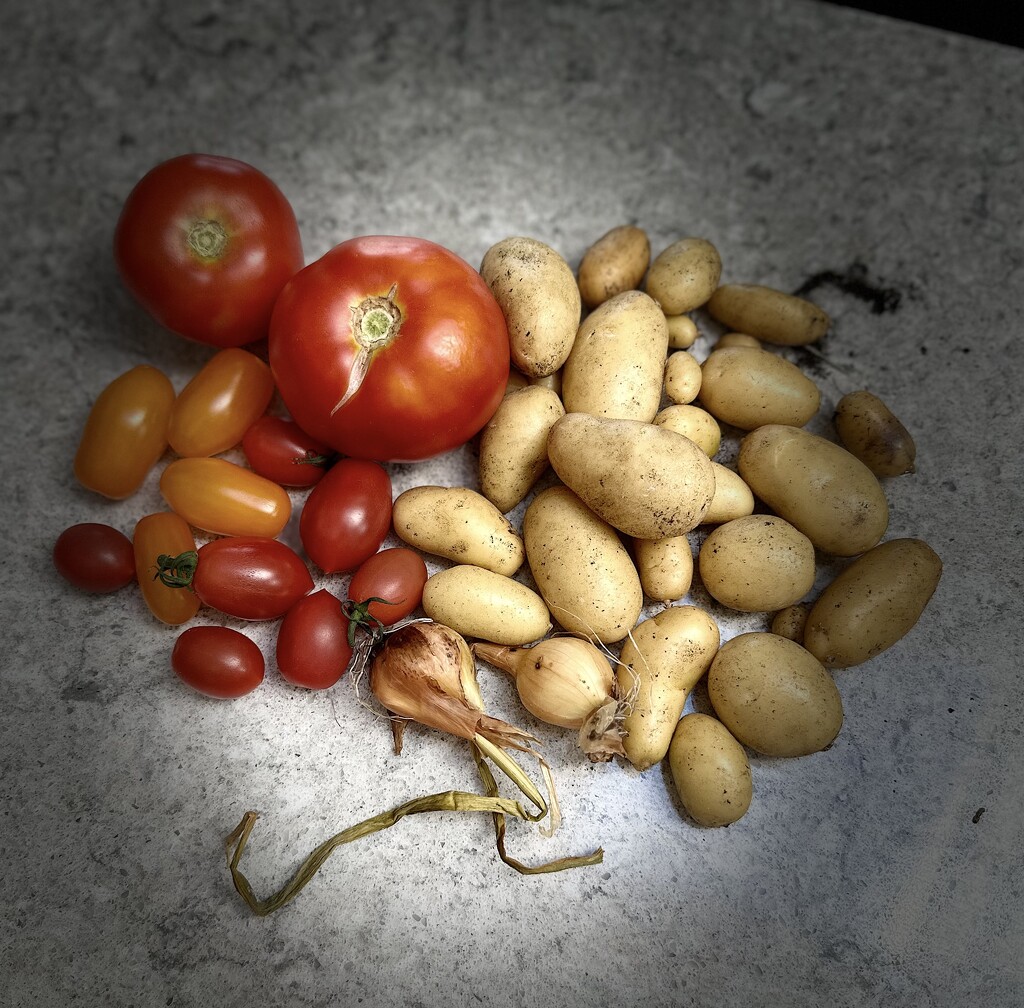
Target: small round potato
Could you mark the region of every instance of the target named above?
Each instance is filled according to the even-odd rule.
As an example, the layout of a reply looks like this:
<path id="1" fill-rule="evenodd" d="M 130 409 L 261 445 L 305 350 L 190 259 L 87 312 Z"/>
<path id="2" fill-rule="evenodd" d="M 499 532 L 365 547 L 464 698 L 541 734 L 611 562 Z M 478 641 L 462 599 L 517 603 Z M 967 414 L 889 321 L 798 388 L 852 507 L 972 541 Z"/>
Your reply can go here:
<path id="1" fill-rule="evenodd" d="M 430 619 L 447 626 L 464 636 L 509 646 L 525 645 L 543 638 L 551 628 L 550 614 L 542 598 L 521 582 L 486 569 L 462 563 L 440 571 L 428 578 L 423 590 L 422 609 Z"/>
<path id="2" fill-rule="evenodd" d="M 837 404 L 834 416 L 836 431 L 842 444 L 878 477 L 893 477 L 914 472 L 915 468 L 916 446 L 910 433 L 880 398 L 864 390 L 845 394 Z"/>
<path id="3" fill-rule="evenodd" d="M 809 613 L 803 639 L 804 646 L 828 668 L 845 668 L 861 664 L 891 647 L 915 626 L 937 587 L 942 574 L 942 562 L 933 549 L 921 539 L 903 538 L 882 543 L 857 558 L 824 589 Z"/>
<path id="4" fill-rule="evenodd" d="M 707 827 L 727 826 L 739 820 L 747 811 L 752 800 L 753 788 L 749 762 L 744 748 L 718 719 L 701 713 L 687 713 L 678 722 L 669 748 L 668 757 L 674 785 L 686 811 L 699 825 Z"/>
<path id="5" fill-rule="evenodd" d="M 739 742 L 766 756 L 791 757 L 814 753 L 830 746 L 841 729 L 843 718 L 841 696 L 829 673 L 815 657 L 795 642 L 769 632 L 753 631 L 732 638 L 721 647 L 708 672 L 708 693 L 716 714 Z"/>
<path id="6" fill-rule="evenodd" d="M 675 404 L 689 404 L 696 398 L 700 390 L 702 375 L 701 365 L 693 354 L 684 349 L 670 354 L 665 365 L 664 389 L 667 397 Z"/>
<path id="7" fill-rule="evenodd" d="M 625 291 L 639 288 L 650 262 L 650 243 L 645 231 L 633 225 L 621 225 L 610 230 L 587 249 L 582 258 L 578 270 L 578 283 L 583 304 L 590 309 Z"/>
<path id="8" fill-rule="evenodd" d="M 753 336 L 759 340 L 779 345 L 805 345 L 820 339 L 827 331 L 831 323 L 829 316 L 816 305 L 807 300 L 766 286 L 747 284 L 721 284 L 707 302 L 708 313 L 719 322 L 733 330 Z"/>
<path id="9" fill-rule="evenodd" d="M 702 521 L 706 525 L 719 524 L 754 513 L 755 502 L 753 493 L 740 476 L 730 468 L 712 460 L 712 467 L 715 477 L 715 493 Z"/>
<path id="10" fill-rule="evenodd" d="M 718 421 L 706 410 L 699 406 L 691 404 L 677 404 L 673 403 L 663 408 L 654 418 L 653 423 L 686 437 L 699 447 L 709 458 L 713 457 L 721 447 L 722 431 Z"/>
<path id="11" fill-rule="evenodd" d="M 747 431 L 766 424 L 775 423 L 802 427 L 817 413 L 821 400 L 820 389 L 796 365 L 774 352 L 746 347 L 728 347 L 712 351 L 703 363 L 700 390 L 700 405 L 720 421 Z"/>
<path id="12" fill-rule="evenodd" d="M 708 240 L 696 237 L 688 237 L 676 241 L 659 253 L 650 266 L 644 288 L 661 306 L 666 315 L 681 315 L 703 306 L 712 295 L 719 283 L 722 267 L 721 257 L 715 246 Z"/>
<path id="13" fill-rule="evenodd" d="M 806 536 L 784 519 L 766 514 L 753 514 L 718 525 L 702 543 L 698 557 L 698 569 L 705 588 L 721 604 L 740 612 L 765 612 L 777 610 L 801 600 L 813 587 L 816 571 L 814 546 Z"/>
<path id="14" fill-rule="evenodd" d="M 806 603 L 796 603 L 780 610 L 774 614 L 770 626 L 771 632 L 799 643 L 803 642 L 805 627 L 810 609 L 810 605 Z"/>
<path id="15" fill-rule="evenodd" d="M 693 346 L 699 335 L 696 324 L 689 315 L 682 314 L 680 315 L 666 315 L 666 320 L 669 336 L 669 348 L 674 350 L 687 349 Z"/>

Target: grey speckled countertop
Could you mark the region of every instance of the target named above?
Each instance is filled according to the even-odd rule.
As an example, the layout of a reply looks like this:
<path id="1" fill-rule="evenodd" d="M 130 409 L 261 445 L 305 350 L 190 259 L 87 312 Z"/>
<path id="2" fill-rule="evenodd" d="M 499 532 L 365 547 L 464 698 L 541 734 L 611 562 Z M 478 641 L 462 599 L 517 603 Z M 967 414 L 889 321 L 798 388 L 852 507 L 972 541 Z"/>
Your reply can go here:
<path id="1" fill-rule="evenodd" d="M 0 45 L 3 89 L 0 429 L 4 456 L 2 721 L 3 1001 L 15 1008 L 76 1004 L 98 1006 L 568 1005 L 939 1006 L 1024 1004 L 1022 881 L 1022 506 L 1019 402 L 1024 267 L 1024 52 L 806 0 L 618 3 L 131 3 L 9 2 Z M 253 918 L 230 886 L 221 841 L 249 807 L 262 811 L 244 866 L 259 892 L 274 888 L 310 848 L 340 828 L 422 793 L 476 785 L 470 753 L 437 733 L 413 730 L 396 758 L 386 726 L 343 685 L 329 698 L 289 689 L 274 675 L 245 702 L 204 702 L 173 679 L 167 660 L 175 632 L 155 625 L 131 590 L 103 599 L 74 593 L 52 570 L 48 553 L 59 530 L 77 521 L 106 521 L 124 529 L 160 502 L 153 480 L 131 501 L 106 503 L 75 486 L 70 463 L 91 399 L 113 376 L 142 361 L 164 368 L 179 389 L 209 352 L 168 335 L 144 317 L 118 283 L 109 249 L 114 220 L 132 183 L 157 161 L 190 150 L 228 154 L 256 164 L 277 181 L 297 209 L 308 261 L 355 233 L 396 232 L 433 238 L 475 263 L 498 238 L 525 233 L 553 245 L 573 263 L 594 239 L 623 221 L 643 225 L 657 249 L 686 234 L 709 237 L 723 253 L 726 278 L 796 289 L 825 273 L 895 292 L 881 313 L 844 283 L 819 283 L 813 295 L 835 318 L 815 371 L 827 408 L 849 387 L 867 385 L 891 404 L 918 438 L 918 474 L 889 483 L 892 535 L 925 537 L 944 558 L 945 578 L 913 635 L 867 665 L 837 675 L 847 720 L 834 747 L 805 760 L 754 760 L 755 804 L 731 829 L 701 831 L 683 816 L 664 773 L 582 763 L 565 733 L 537 726 L 559 780 L 565 824 L 554 840 L 513 824 L 509 848 L 525 861 L 605 847 L 602 866 L 524 879 L 497 861 L 488 817 L 429 815 L 340 850 L 298 900 L 268 919 Z M 396 492 L 416 482 L 473 480 L 471 450 L 395 472 Z M 480 671 L 493 712 L 525 720 L 500 675 Z M 741 625 L 720 612 L 724 636 Z"/>

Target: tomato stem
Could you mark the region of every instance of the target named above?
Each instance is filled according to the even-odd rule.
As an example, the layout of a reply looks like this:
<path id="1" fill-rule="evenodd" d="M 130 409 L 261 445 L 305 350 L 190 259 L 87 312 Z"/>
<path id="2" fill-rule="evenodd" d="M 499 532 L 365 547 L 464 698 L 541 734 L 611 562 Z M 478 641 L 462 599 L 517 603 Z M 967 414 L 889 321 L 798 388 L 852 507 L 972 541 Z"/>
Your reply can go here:
<path id="1" fill-rule="evenodd" d="M 191 588 L 193 578 L 198 562 L 198 552 L 194 550 L 189 550 L 175 556 L 164 554 L 158 555 L 156 564 L 157 569 L 153 579 L 173 588 Z"/>
<path id="2" fill-rule="evenodd" d="M 186 240 L 189 247 L 196 255 L 205 260 L 214 260 L 222 257 L 228 242 L 228 235 L 222 224 L 215 220 L 204 219 L 193 222 L 189 229 Z"/>
<path id="3" fill-rule="evenodd" d="M 349 374 L 346 390 L 331 412 L 332 416 L 357 393 L 368 373 L 373 358 L 378 352 L 391 344 L 397 336 L 403 320 L 401 312 L 394 300 L 398 284 L 394 284 L 386 296 L 370 296 L 351 308 L 351 331 L 359 349 Z"/>

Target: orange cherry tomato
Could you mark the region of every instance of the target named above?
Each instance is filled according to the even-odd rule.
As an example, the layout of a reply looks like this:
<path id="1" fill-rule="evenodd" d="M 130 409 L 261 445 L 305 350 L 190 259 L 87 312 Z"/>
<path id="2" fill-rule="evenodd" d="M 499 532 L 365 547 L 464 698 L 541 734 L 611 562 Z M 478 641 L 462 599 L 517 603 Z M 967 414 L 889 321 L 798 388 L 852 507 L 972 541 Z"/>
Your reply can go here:
<path id="1" fill-rule="evenodd" d="M 216 535 L 277 538 L 291 516 L 291 500 L 282 486 L 223 458 L 178 458 L 168 464 L 161 475 L 160 490 L 169 507 L 191 525 Z"/>
<path id="2" fill-rule="evenodd" d="M 216 353 L 192 378 L 178 396 L 171 413 L 167 434 L 169 445 L 179 455 L 185 457 L 204 457 L 218 454 L 239 444 L 246 431 L 267 409 L 274 391 L 273 379 L 268 365 L 254 354 L 239 348 L 229 348 Z"/>
<path id="3" fill-rule="evenodd" d="M 168 625 L 181 625 L 195 616 L 200 606 L 199 597 L 190 588 L 172 587 L 156 577 L 159 567 L 158 558 L 162 556 L 176 557 L 197 550 L 191 528 L 185 520 L 173 512 L 157 512 L 145 516 L 136 523 L 133 535 L 133 547 L 137 579 L 145 602 L 155 617 Z"/>
<path id="4" fill-rule="evenodd" d="M 173 385 L 161 371 L 148 365 L 139 365 L 121 375 L 106 386 L 94 402 L 85 424 L 74 461 L 74 475 L 84 487 L 113 499 L 125 499 L 137 491 L 150 471 L 167 449 L 167 428 L 175 397 Z"/>

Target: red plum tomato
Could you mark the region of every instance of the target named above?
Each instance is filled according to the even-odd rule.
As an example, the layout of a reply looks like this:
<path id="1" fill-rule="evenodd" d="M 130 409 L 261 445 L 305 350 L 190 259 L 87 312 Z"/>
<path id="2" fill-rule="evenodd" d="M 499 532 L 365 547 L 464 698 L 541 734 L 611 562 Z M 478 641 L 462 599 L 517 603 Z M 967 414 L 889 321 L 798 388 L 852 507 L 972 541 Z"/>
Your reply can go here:
<path id="1" fill-rule="evenodd" d="M 126 199 L 115 228 L 114 253 L 119 274 L 130 293 L 164 327 L 188 339 L 219 347 L 237 347 L 266 337 L 273 305 L 284 284 L 305 265 L 295 213 L 278 186 L 257 168 L 233 158 L 192 152 L 157 164 L 136 183 Z"/>
<path id="2" fill-rule="evenodd" d="M 264 415 L 251 425 L 242 438 L 242 450 L 251 469 L 258 474 L 285 487 L 310 487 L 322 479 L 333 453 L 330 448 L 306 434 L 294 421 L 279 416 Z"/>
<path id="3" fill-rule="evenodd" d="M 408 616 L 419 606 L 428 573 L 424 560 L 416 551 L 405 547 L 394 547 L 379 551 L 361 564 L 349 581 L 348 600 L 361 604 L 369 599 L 385 599 L 389 602 L 370 602 L 367 607 L 368 614 L 387 627 Z"/>
<path id="4" fill-rule="evenodd" d="M 302 598 L 289 609 L 279 627 L 276 644 L 276 662 L 283 678 L 293 685 L 316 690 L 326 689 L 336 684 L 346 670 L 352 655 L 352 649 L 348 640 L 349 619 L 343 614 L 341 601 L 327 589 L 320 589 Z"/>
<path id="5" fill-rule="evenodd" d="M 189 628 L 179 634 L 172 649 L 171 662 L 173 669 L 182 681 L 200 693 L 216 699 L 235 699 L 250 693 L 262 683 L 265 672 L 265 661 L 257 644 L 241 632 L 228 627 L 203 625 Z"/>
<path id="6" fill-rule="evenodd" d="M 300 537 L 308 558 L 326 574 L 351 572 L 379 549 L 391 528 L 392 506 L 392 489 L 390 477 L 384 467 L 373 461 L 346 458 L 338 461 L 310 491 L 302 508 L 299 520 Z"/>
<path id="7" fill-rule="evenodd" d="M 55 568 L 70 584 L 84 591 L 101 594 L 116 591 L 136 579 L 135 562 L 132 540 L 118 529 L 103 523 L 80 523 L 65 529 L 57 538 L 52 552 Z"/>
<path id="8" fill-rule="evenodd" d="M 300 271 L 285 285 L 274 307 L 269 334 L 269 362 L 279 391 L 292 418 L 311 435 L 345 456 L 382 461 L 413 461 L 435 456 L 464 444 L 481 430 L 502 400 L 509 372 L 509 339 L 504 314 L 478 271 L 452 252 L 426 239 L 378 235 L 349 238 Z"/>

